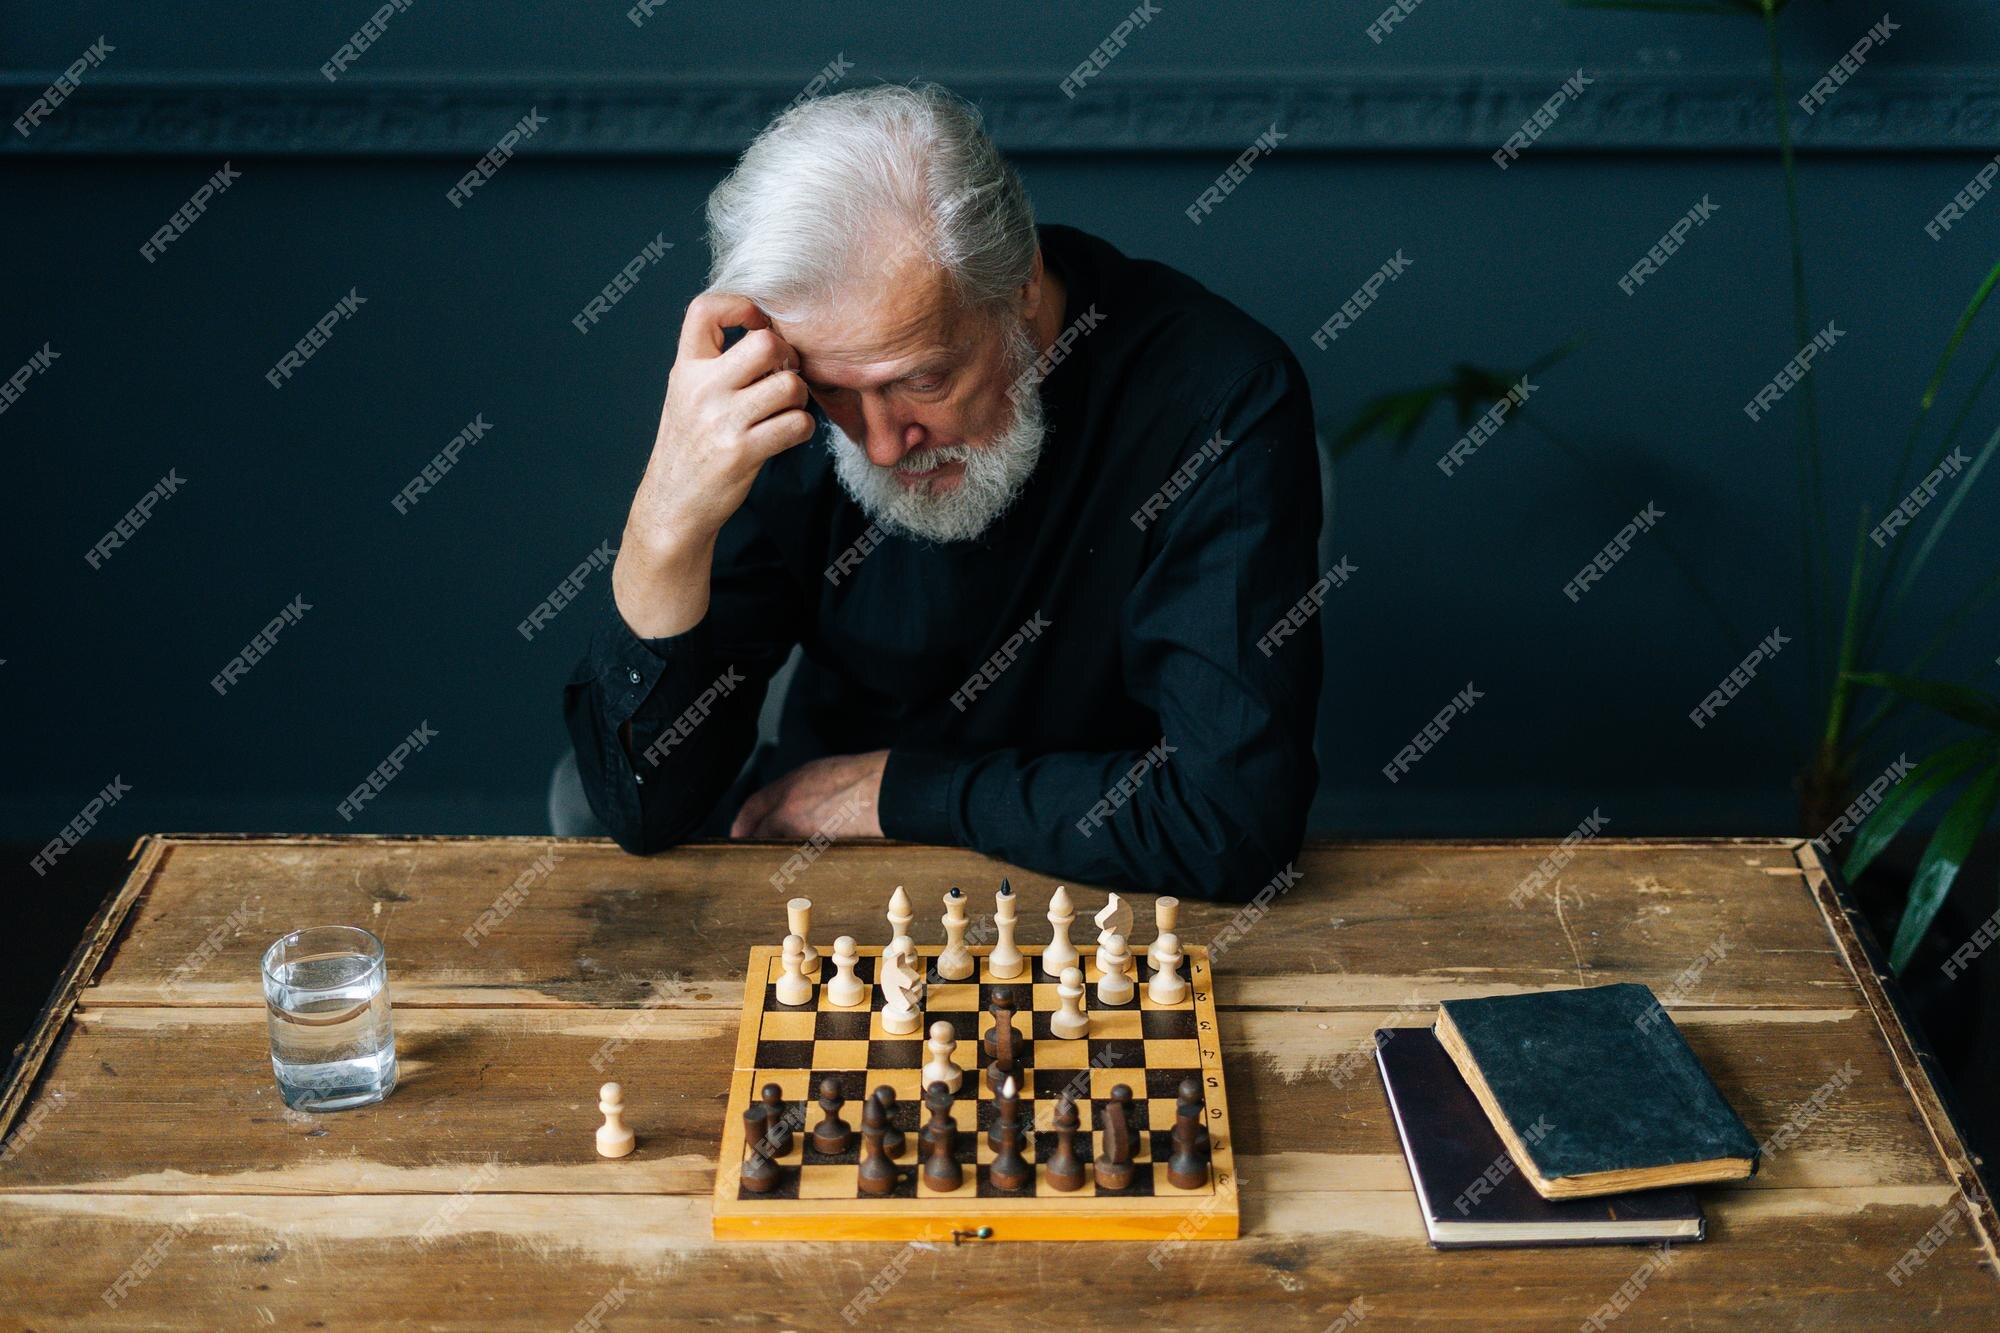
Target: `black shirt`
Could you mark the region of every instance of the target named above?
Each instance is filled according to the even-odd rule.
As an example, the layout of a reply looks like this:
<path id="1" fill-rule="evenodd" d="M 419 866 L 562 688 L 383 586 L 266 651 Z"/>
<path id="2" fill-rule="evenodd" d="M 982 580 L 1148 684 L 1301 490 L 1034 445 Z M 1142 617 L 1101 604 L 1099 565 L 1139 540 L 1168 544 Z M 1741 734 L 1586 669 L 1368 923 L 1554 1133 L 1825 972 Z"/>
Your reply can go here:
<path id="1" fill-rule="evenodd" d="M 1313 742 L 1322 657 L 1317 623 L 1296 629 L 1316 582 L 1320 495 L 1312 414 L 1304 372 L 1278 337 L 1186 276 L 1068 227 L 1041 227 L 1043 258 L 1066 285 L 1064 327 L 1084 328 L 1040 385 L 1049 429 L 1041 458 L 1016 504 L 976 541 L 938 545 L 881 533 L 843 491 L 821 439 L 769 460 L 717 542 L 710 607 L 702 623 L 679 636 L 639 641 L 611 608 L 565 692 L 565 710 L 590 806 L 627 851 L 652 852 L 694 835 L 752 754 L 765 683 L 798 643 L 805 655 L 784 705 L 777 744 L 757 755 L 759 784 L 818 756 L 889 749 L 877 816 L 886 837 L 963 846 L 1065 879 L 1224 900 L 1252 896 L 1297 853 L 1317 778 Z"/>

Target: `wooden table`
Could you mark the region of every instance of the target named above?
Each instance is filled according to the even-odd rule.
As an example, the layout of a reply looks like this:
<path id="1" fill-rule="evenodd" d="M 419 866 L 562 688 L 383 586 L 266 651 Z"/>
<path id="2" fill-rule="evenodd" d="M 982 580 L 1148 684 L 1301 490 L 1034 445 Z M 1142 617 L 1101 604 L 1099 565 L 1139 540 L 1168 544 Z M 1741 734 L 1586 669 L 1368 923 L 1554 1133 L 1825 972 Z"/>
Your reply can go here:
<path id="1" fill-rule="evenodd" d="M 790 892 L 816 899 L 815 934 L 879 934 L 886 892 L 901 881 L 922 904 L 955 880 L 983 893 L 1006 868 L 965 852 L 889 844 L 836 845 L 782 892 L 769 881 L 795 847 L 709 844 L 642 861 L 601 842 L 489 839 L 169 837 L 139 842 L 127 881 L 92 925 L 0 1100 L 8 1141 L 0 1179 L 0 1324 L 245 1328 L 403 1324 L 496 1327 L 658 1327 L 691 1320 L 845 1328 L 844 1310 L 882 1325 L 1067 1327 L 1143 1317 L 1154 1325 L 1323 1329 L 1345 1314 L 1370 1326 L 1568 1327 L 1623 1311 L 1631 1327 L 2000 1325 L 1994 1210 L 1833 888 L 1809 847 L 1792 841 L 1588 842 L 1560 874 L 1560 896 L 1515 894 L 1550 845 L 1408 843 L 1311 846 L 1262 921 L 1233 907 L 1187 904 L 1182 934 L 1213 947 L 1242 1192 L 1242 1239 L 1182 1245 L 1149 1264 L 1150 1244 L 750 1244 L 712 1240 L 708 1204 L 748 947 L 777 940 Z M 1751 1182 L 1708 1192 L 1709 1240 L 1659 1256 L 1640 1248 L 1431 1251 L 1370 1057 L 1378 1026 L 1426 1024 L 1438 999 L 1613 981 L 1651 984 L 1754 1133 L 1786 1141 Z M 372 927 L 387 943 L 403 1083 L 383 1105 L 325 1117 L 287 1112 L 271 1081 L 257 969 L 260 948 L 287 928 L 340 921 Z M 607 1076 L 623 1081 L 639 1151 L 615 1163 L 594 1156 L 595 1088 Z M 1031 910 L 1054 888 L 1047 877 L 1011 870 Z"/>

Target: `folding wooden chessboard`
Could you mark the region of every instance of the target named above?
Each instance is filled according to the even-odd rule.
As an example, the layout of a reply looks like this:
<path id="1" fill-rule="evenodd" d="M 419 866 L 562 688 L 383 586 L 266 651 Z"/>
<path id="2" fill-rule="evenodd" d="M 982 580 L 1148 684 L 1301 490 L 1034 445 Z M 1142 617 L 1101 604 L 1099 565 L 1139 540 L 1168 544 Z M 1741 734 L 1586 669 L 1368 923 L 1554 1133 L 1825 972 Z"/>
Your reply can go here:
<path id="1" fill-rule="evenodd" d="M 891 1037 L 881 1025 L 882 993 L 873 983 L 882 948 L 865 946 L 855 976 L 869 984 L 869 1006 L 843 1010 L 829 1004 L 824 983 L 835 974 L 831 957 L 824 956 L 812 1003 L 794 1008 L 777 1003 L 774 983 L 783 971 L 779 947 L 753 947 L 714 1192 L 713 1231 L 718 1238 L 796 1240 L 1016 1240 L 1229 1239 L 1238 1235 L 1237 1188 L 1210 967 L 1205 948 L 1183 945 L 1188 994 L 1178 1006 L 1157 1006 L 1145 991 L 1154 969 L 1141 950 L 1133 951 L 1138 979 L 1134 1000 L 1114 1008 L 1098 1003 L 1092 947 L 1081 946 L 1090 1032 L 1083 1039 L 1057 1040 L 1048 1026 L 1059 1006 L 1056 984 L 1040 973 L 1040 947 L 1023 946 L 1027 969 L 1009 981 L 992 977 L 985 948 L 974 948 L 979 971 L 961 983 L 937 979 L 934 946 L 918 946 L 929 973 L 918 1033 Z M 997 1118 L 994 1092 L 986 1087 L 978 1039 L 994 1026 L 989 1004 L 1003 987 L 1015 993 L 1017 1030 L 1026 1031 L 1022 1118 L 1036 1127 L 1023 1153 L 1036 1167 L 1035 1183 L 1016 1192 L 989 1183 L 987 1130 Z M 1054 1148 L 1053 1111 L 1063 1088 L 1074 1087 L 1083 1122 L 1075 1145 L 1086 1164 L 1097 1153 L 1094 1130 L 1117 1083 L 1130 1086 L 1138 1113 L 1133 1185 L 1118 1192 L 1098 1188 L 1088 1168 L 1085 1186 L 1068 1194 L 1048 1187 L 1040 1164 Z M 952 1109 L 964 1182 L 958 1190 L 939 1193 L 922 1180 L 917 1133 L 924 1115 L 919 1084 L 929 1026 L 940 1019 L 951 1022 L 959 1040 L 953 1058 L 966 1071 Z M 743 1113 L 769 1082 L 779 1085 L 794 1132 L 776 1190 L 761 1195 L 741 1188 L 740 1173 L 745 1154 Z M 907 1133 L 896 1190 L 887 1196 L 866 1196 L 858 1189 L 859 1121 L 864 1097 L 885 1084 L 898 1097 L 895 1123 Z M 1202 1084 L 1212 1153 L 1209 1185 L 1185 1191 L 1169 1184 L 1166 1165 L 1178 1086 L 1192 1076 Z M 810 1146 L 810 1128 L 821 1119 L 816 1090 L 828 1075 L 838 1078 L 845 1101 L 840 1115 L 857 1134 L 850 1151 L 829 1157 Z"/>

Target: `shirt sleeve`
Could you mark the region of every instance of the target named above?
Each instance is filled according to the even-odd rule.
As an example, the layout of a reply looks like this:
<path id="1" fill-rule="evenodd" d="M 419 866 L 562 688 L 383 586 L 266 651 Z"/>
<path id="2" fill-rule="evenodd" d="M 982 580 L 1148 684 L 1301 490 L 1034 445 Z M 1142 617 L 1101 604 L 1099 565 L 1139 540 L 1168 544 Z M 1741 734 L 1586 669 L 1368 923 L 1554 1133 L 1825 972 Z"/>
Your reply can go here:
<path id="1" fill-rule="evenodd" d="M 692 835 L 736 777 L 755 745 L 757 717 L 768 682 L 797 641 L 801 612 L 796 588 L 752 506 L 747 504 L 723 526 L 714 558 L 709 609 L 700 624 L 681 634 L 653 640 L 636 637 L 609 599 L 587 652 L 565 687 L 564 709 L 587 802 L 620 846 L 629 852 L 649 853 L 673 846 Z"/>
<path id="2" fill-rule="evenodd" d="M 1286 867 L 1301 845 L 1318 774 L 1313 749 L 1322 661 L 1320 627 L 1311 617 L 1352 568 L 1317 569 L 1320 491 L 1310 399 L 1301 368 L 1289 356 L 1254 368 L 1229 391 L 1205 424 L 1201 439 L 1225 441 L 1214 461 L 1159 513 L 1158 537 L 1122 610 L 1120 631 L 1126 689 L 1158 717 L 1162 734 L 1153 745 L 1120 751 L 1032 753 L 1010 748 L 973 755 L 892 749 L 883 780 L 879 818 L 888 837 L 957 844 L 1055 875 L 1113 886 L 1220 900 L 1248 899 Z"/>

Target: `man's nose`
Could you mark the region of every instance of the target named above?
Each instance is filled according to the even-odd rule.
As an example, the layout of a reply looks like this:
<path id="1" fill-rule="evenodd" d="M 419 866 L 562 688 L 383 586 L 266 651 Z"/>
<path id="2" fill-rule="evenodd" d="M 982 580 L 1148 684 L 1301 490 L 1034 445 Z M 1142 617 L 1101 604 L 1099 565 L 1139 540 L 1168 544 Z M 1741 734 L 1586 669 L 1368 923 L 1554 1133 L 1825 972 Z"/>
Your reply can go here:
<path id="1" fill-rule="evenodd" d="M 893 467 L 909 454 L 923 445 L 928 435 L 920 423 L 902 418 L 883 402 L 863 400 L 865 450 L 872 464 L 883 468 Z"/>

